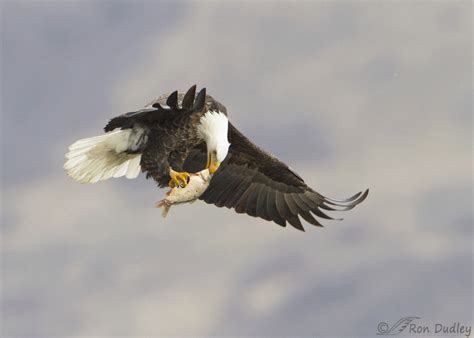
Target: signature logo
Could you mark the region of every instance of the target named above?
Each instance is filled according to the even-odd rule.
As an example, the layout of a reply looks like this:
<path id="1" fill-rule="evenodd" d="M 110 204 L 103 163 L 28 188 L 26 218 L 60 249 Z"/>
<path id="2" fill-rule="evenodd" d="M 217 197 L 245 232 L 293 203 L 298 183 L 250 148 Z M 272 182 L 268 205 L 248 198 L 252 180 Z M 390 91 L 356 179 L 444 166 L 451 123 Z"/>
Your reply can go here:
<path id="1" fill-rule="evenodd" d="M 377 335 L 397 335 L 401 334 L 406 335 L 428 335 L 432 336 L 437 335 L 447 336 L 452 335 L 463 335 L 470 338 L 472 327 L 473 326 L 464 324 L 460 322 L 442 323 L 427 323 L 420 321 L 420 317 L 411 316 L 413 317 L 403 317 L 391 326 L 385 322 L 380 322 L 377 326 Z"/>
<path id="2" fill-rule="evenodd" d="M 394 324 L 390 327 L 386 322 L 380 322 L 377 327 L 377 335 L 396 335 L 402 333 L 411 322 L 416 319 L 421 319 L 418 317 L 404 317 L 399 320 Z"/>

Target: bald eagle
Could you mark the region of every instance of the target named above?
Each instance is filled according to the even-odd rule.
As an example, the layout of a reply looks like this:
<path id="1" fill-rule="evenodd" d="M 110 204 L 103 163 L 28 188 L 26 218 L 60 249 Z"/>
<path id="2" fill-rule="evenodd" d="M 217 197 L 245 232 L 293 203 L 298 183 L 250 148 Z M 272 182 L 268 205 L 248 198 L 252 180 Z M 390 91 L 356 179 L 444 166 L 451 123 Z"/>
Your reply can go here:
<path id="1" fill-rule="evenodd" d="M 146 172 L 146 178 L 152 177 L 160 187 L 186 186 L 191 173 L 207 168 L 212 176 L 209 186 L 199 198 L 207 203 L 222 207 L 232 208 L 238 213 L 243 213 L 285 226 L 287 222 L 297 229 L 304 231 L 300 218 L 316 226 L 322 226 L 314 216 L 327 219 L 333 219 L 322 211 L 343 211 L 352 209 L 367 197 L 368 189 L 345 200 L 336 200 L 325 197 L 307 186 L 302 178 L 285 164 L 253 143 L 229 122 L 226 107 L 209 95 L 203 87 L 196 96 L 195 84 L 185 93 L 174 92 L 161 96 L 142 109 L 115 117 L 105 126 L 103 135 L 80 140 L 71 145 L 66 156 L 67 160 L 64 166 L 70 177 L 82 183 L 93 183 L 115 177 L 136 178 L 140 172 Z"/>

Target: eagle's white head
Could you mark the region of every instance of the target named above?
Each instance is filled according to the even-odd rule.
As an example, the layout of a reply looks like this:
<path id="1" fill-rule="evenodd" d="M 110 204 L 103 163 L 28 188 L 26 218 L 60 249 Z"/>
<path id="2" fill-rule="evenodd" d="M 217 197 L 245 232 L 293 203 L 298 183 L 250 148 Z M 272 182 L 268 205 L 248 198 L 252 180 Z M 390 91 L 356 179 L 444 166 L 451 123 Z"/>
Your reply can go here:
<path id="1" fill-rule="evenodd" d="M 201 118 L 197 128 L 199 136 L 206 142 L 208 159 L 207 166 L 212 174 L 214 173 L 227 156 L 230 144 L 228 141 L 228 119 L 226 115 L 219 111 L 207 111 Z"/>

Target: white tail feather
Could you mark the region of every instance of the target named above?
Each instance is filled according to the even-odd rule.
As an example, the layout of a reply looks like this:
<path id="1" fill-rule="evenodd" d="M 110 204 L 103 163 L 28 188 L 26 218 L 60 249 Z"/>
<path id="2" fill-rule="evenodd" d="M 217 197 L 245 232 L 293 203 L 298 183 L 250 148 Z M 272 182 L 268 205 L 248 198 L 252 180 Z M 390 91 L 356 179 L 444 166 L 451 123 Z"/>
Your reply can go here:
<path id="1" fill-rule="evenodd" d="M 124 152 L 129 148 L 133 138 L 131 129 L 124 130 L 116 130 L 103 135 L 79 140 L 74 143 L 69 147 L 69 151 L 66 155 L 67 160 L 64 167 L 70 177 L 82 183 L 93 183 L 113 177 L 120 177 L 124 176 L 130 179 L 136 178 L 139 174 L 141 170 L 140 164 L 141 154 L 131 154 Z"/>

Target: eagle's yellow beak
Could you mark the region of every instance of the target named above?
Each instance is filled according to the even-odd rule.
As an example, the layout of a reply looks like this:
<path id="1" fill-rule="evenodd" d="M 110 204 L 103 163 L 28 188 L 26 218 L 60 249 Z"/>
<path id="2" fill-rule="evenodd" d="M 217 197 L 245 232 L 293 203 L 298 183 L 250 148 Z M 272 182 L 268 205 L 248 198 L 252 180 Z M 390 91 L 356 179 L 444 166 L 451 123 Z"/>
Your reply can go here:
<path id="1" fill-rule="evenodd" d="M 220 163 L 218 162 L 211 162 L 211 163 L 208 169 L 210 174 L 214 174 L 218 169 L 220 165 Z"/>
<path id="2" fill-rule="evenodd" d="M 212 153 L 208 153 L 208 159 L 206 167 L 209 171 L 210 174 L 214 174 L 218 169 L 220 165 L 220 162 L 218 162 L 216 156 L 214 152 L 210 152 Z"/>

